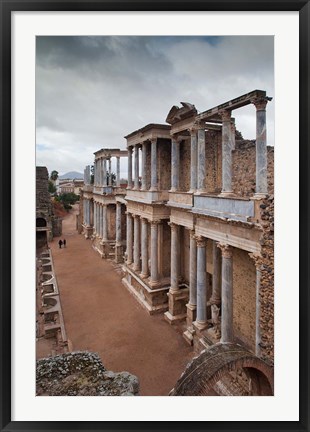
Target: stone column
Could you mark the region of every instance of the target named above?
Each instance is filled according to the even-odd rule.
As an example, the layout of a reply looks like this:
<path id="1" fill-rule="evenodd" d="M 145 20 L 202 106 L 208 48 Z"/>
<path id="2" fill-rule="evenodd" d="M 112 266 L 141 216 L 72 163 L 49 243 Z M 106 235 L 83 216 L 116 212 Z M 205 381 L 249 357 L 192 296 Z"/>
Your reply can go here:
<path id="1" fill-rule="evenodd" d="M 204 126 L 198 129 L 198 168 L 197 189 L 197 193 L 201 193 L 205 192 L 205 184 L 206 170 L 205 166 L 206 162 L 205 157 L 205 130 Z"/>
<path id="2" fill-rule="evenodd" d="M 103 183 L 102 168 L 102 158 L 100 158 L 98 162 L 99 162 L 99 184 L 101 187 Z"/>
<path id="3" fill-rule="evenodd" d="M 179 188 L 179 176 L 180 156 L 180 142 L 175 139 L 177 138 L 172 137 L 171 146 L 171 192 L 176 192 Z"/>
<path id="4" fill-rule="evenodd" d="M 157 191 L 158 189 L 157 167 L 157 138 L 155 138 L 151 140 L 151 189 L 149 190 L 153 191 Z"/>
<path id="5" fill-rule="evenodd" d="M 159 282 L 158 263 L 158 224 L 161 222 L 158 220 L 154 220 L 152 221 L 151 222 L 151 273 L 150 284 L 153 286 L 157 286 Z"/>
<path id="6" fill-rule="evenodd" d="M 138 272 L 139 270 L 140 272 L 140 217 L 136 215 L 133 215 L 134 221 L 134 265 L 133 269 Z"/>
<path id="7" fill-rule="evenodd" d="M 266 107 L 268 99 L 264 98 L 260 98 L 252 101 L 256 108 L 256 191 L 255 196 L 258 198 L 264 197 L 268 194 L 267 181 L 267 154 L 266 131 Z"/>
<path id="8" fill-rule="evenodd" d="M 103 186 L 107 186 L 107 171 L 106 162 L 106 158 L 103 158 Z"/>
<path id="9" fill-rule="evenodd" d="M 135 160 L 135 171 L 134 186 L 134 190 L 139 190 L 139 146 L 137 145 L 136 144 L 134 148 L 135 150 L 135 154 L 134 152 Z"/>
<path id="10" fill-rule="evenodd" d="M 226 244 L 218 244 L 222 251 L 222 299 L 221 322 L 221 343 L 232 343 L 234 339 L 233 334 L 233 271 L 232 254 L 232 250 L 230 246 Z"/>
<path id="11" fill-rule="evenodd" d="M 190 130 L 191 138 L 191 171 L 190 188 L 190 192 L 196 192 L 197 188 L 197 130 L 193 128 L 193 129 Z"/>
<path id="12" fill-rule="evenodd" d="M 97 211 L 98 209 L 97 214 L 97 233 L 99 237 L 100 235 L 100 206 L 101 208 L 100 204 L 97 204 Z"/>
<path id="13" fill-rule="evenodd" d="M 260 296 L 261 286 L 261 256 L 253 253 L 249 253 L 250 258 L 254 261 L 254 264 L 256 268 L 256 305 L 255 328 L 255 355 L 258 357 L 262 356 L 261 355 L 261 331 L 260 327 L 261 311 L 261 300 Z"/>
<path id="14" fill-rule="evenodd" d="M 234 150 L 235 150 L 235 137 L 236 129 L 235 122 L 235 118 L 231 118 L 231 149 Z"/>
<path id="15" fill-rule="evenodd" d="M 90 201 L 90 223 L 92 227 L 94 224 L 94 212 L 93 201 Z"/>
<path id="16" fill-rule="evenodd" d="M 132 189 L 132 148 L 130 145 L 128 148 L 128 182 L 127 189 Z"/>
<path id="17" fill-rule="evenodd" d="M 210 304 L 220 305 L 221 303 L 221 252 L 216 241 L 213 241 L 213 265 L 212 286 L 212 294 L 210 300 Z"/>
<path id="18" fill-rule="evenodd" d="M 148 270 L 148 220 L 145 218 L 141 218 L 142 229 L 141 230 L 141 250 L 142 266 L 141 277 L 143 278 L 147 278 L 149 273 Z"/>
<path id="19" fill-rule="evenodd" d="M 95 201 L 94 204 L 94 233 L 96 233 L 96 228 L 97 230 L 96 223 L 96 217 L 97 207 Z M 84 222 L 86 222 L 86 208 L 85 203 L 86 205 L 86 200 L 84 200 Z"/>
<path id="20" fill-rule="evenodd" d="M 132 264 L 133 260 L 133 223 L 132 216 L 131 214 L 127 212 L 127 231 L 126 235 L 127 235 L 126 243 L 127 261 L 127 265 L 128 265 Z"/>
<path id="21" fill-rule="evenodd" d="M 111 161 L 111 156 L 108 160 L 108 164 L 109 180 L 108 185 L 111 186 L 112 186 L 112 176 Z"/>
<path id="22" fill-rule="evenodd" d="M 118 155 L 116 158 L 116 186 L 119 187 L 120 187 L 120 158 Z"/>
<path id="23" fill-rule="evenodd" d="M 103 227 L 102 240 L 106 242 L 107 240 L 108 242 L 108 232 L 107 215 L 107 205 L 103 205 L 103 210 L 102 217 Z"/>
<path id="24" fill-rule="evenodd" d="M 179 264 L 180 261 L 179 256 L 179 227 L 177 224 L 173 223 L 169 223 L 169 224 L 171 228 L 171 289 L 170 287 L 171 292 L 175 292 L 179 290 L 179 271 L 180 273 Z"/>
<path id="25" fill-rule="evenodd" d="M 189 271 L 190 275 L 189 276 L 190 278 L 189 283 L 189 305 L 194 306 L 196 307 L 197 301 L 197 247 L 194 230 L 190 230 L 190 260 Z"/>
<path id="26" fill-rule="evenodd" d="M 197 313 L 195 325 L 200 329 L 206 328 L 207 324 L 207 291 L 206 268 L 206 239 L 200 236 L 196 237 L 197 243 Z"/>
<path id="27" fill-rule="evenodd" d="M 144 142 L 142 144 L 142 185 L 141 189 L 144 190 L 148 189 L 147 188 L 146 170 L 146 158 L 147 148 L 147 144 L 148 143 Z"/>
<path id="28" fill-rule="evenodd" d="M 99 208 L 99 235 L 102 239 L 103 235 L 103 207 L 100 203 Z"/>
<path id="29" fill-rule="evenodd" d="M 226 196 L 232 195 L 232 155 L 231 151 L 232 147 L 231 140 L 231 111 L 224 110 L 220 112 L 222 119 L 222 189 L 221 196 Z"/>
<path id="30" fill-rule="evenodd" d="M 122 240 L 121 231 L 121 204 L 120 202 L 116 202 L 116 244 L 121 244 L 121 238 Z"/>

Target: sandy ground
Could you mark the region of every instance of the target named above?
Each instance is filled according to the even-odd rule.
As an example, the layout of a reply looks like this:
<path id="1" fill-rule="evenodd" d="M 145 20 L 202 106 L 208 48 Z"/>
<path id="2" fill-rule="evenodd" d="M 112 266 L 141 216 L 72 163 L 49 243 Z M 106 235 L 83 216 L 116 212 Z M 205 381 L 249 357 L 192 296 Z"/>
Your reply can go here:
<path id="1" fill-rule="evenodd" d="M 112 262 L 100 258 L 99 254 L 92 249 L 91 241 L 78 234 L 75 228 L 75 217 L 77 210 L 73 209 L 63 221 L 63 233 L 62 238 L 66 238 L 67 248 L 59 248 L 58 243 L 59 238 L 55 238 L 50 244 L 60 293 L 62 307 L 67 335 L 73 346 L 73 350 L 86 350 L 98 352 L 106 368 L 115 371 L 127 371 L 138 376 L 140 383 L 140 395 L 168 395 L 188 362 L 193 356 L 192 349 L 187 345 L 182 336 L 181 330 L 170 326 L 164 319 L 163 315 L 150 316 L 126 289 L 121 282 L 120 268 Z"/>

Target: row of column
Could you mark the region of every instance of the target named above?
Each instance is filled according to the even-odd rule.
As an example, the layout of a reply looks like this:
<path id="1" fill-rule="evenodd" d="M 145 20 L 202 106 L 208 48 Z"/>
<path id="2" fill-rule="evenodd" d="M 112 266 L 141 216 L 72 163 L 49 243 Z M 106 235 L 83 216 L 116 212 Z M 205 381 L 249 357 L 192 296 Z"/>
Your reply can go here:
<path id="1" fill-rule="evenodd" d="M 95 202 L 94 205 L 94 232 L 100 237 L 101 237 L 103 241 L 108 241 L 108 230 L 107 209 L 107 205 Z M 116 245 L 120 245 L 122 242 L 122 233 L 121 212 L 121 203 L 116 201 Z"/>
<path id="2" fill-rule="evenodd" d="M 158 220 L 149 221 L 148 219 L 127 212 L 127 265 L 133 264 L 133 270 L 137 272 L 141 272 L 140 275 L 143 278 L 150 276 L 150 285 L 155 286 L 159 283 L 159 262 L 158 258 L 159 254 L 158 243 L 159 227 L 162 221 Z M 150 265 L 150 274 L 149 271 L 148 242 L 148 223 L 151 227 Z"/>
<path id="3" fill-rule="evenodd" d="M 267 153 L 266 130 L 266 106 L 269 98 L 261 98 L 252 101 L 256 108 L 256 195 L 258 196 L 267 194 Z M 206 191 L 205 181 L 206 175 L 206 167 L 205 152 L 206 148 L 205 133 L 206 125 L 203 123 L 190 129 L 191 143 L 191 161 L 190 192 L 202 193 Z M 221 196 L 232 195 L 232 151 L 235 147 L 235 125 L 234 121 L 231 117 L 231 111 L 222 109 L 219 113 L 222 119 L 222 189 Z M 183 138 L 181 137 L 172 136 L 171 151 L 171 191 L 179 191 L 180 167 L 180 144 Z"/>
<path id="4" fill-rule="evenodd" d="M 94 161 L 94 184 L 97 186 L 112 186 L 112 178 L 111 157 L 102 157 Z M 116 186 L 120 188 L 120 157 L 116 155 Z M 108 162 L 108 170 L 107 167 L 107 160 Z"/>
<path id="5" fill-rule="evenodd" d="M 89 226 L 90 226 L 92 222 L 91 217 L 92 205 L 90 200 L 86 199 L 84 199 L 83 202 L 83 219 L 85 224 Z"/>
<path id="6" fill-rule="evenodd" d="M 146 175 L 147 171 L 146 167 L 147 151 L 147 147 L 149 146 L 149 142 L 144 142 L 141 144 L 137 144 L 133 146 L 128 146 L 128 189 L 139 190 L 147 190 L 147 177 Z M 149 190 L 154 191 L 158 191 L 157 161 L 157 138 L 155 138 L 150 141 L 151 143 L 151 185 Z M 140 165 L 140 156 L 139 158 L 140 148 L 142 152 L 142 164 L 141 171 L 142 175 L 141 182 L 141 189 L 140 186 L 140 178 L 139 174 L 140 170 L 139 163 Z M 133 173 L 133 160 L 132 162 L 134 152 L 134 176 Z"/>

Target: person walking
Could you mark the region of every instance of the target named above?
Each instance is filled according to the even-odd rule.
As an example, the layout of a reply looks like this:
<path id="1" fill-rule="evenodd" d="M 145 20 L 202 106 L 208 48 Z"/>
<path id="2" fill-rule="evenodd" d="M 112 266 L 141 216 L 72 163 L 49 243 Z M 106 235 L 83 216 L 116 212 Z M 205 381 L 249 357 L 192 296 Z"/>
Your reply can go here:
<path id="1" fill-rule="evenodd" d="M 61 248 L 63 243 L 61 239 L 60 239 L 58 243 L 59 244 L 59 248 Z"/>
<path id="2" fill-rule="evenodd" d="M 66 247 L 66 239 L 64 239 L 63 242 L 64 247 Z"/>

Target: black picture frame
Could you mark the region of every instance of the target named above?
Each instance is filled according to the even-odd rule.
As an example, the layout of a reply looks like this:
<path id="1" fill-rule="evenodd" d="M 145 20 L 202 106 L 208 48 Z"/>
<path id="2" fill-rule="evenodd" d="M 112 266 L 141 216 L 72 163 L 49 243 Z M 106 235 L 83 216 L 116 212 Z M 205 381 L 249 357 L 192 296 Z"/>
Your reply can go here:
<path id="1" fill-rule="evenodd" d="M 261 431 L 277 430 L 310 431 L 309 414 L 309 309 L 309 231 L 308 224 L 309 210 L 309 138 L 309 34 L 310 12 L 309 0 L 195 0 L 191 2 L 182 0 L 155 1 L 141 0 L 95 0 L 91 1 L 79 0 L 70 1 L 32 0 L 0 0 L 1 56 L 1 115 L 0 119 L 1 141 L 0 151 L 1 171 L 0 194 L 0 225 L 1 253 L 0 269 L 1 285 L 0 296 L 1 318 L 0 347 L 1 360 L 0 373 L 0 419 L 1 431 L 53 431 L 82 430 L 86 431 L 133 430 L 193 430 L 224 431 L 238 430 Z M 300 347 L 299 360 L 300 371 L 299 392 L 300 404 L 299 409 L 301 420 L 289 422 L 282 421 L 272 422 L 224 422 L 220 421 L 214 422 L 124 422 L 120 421 L 110 422 L 73 422 L 35 422 L 11 421 L 11 252 L 11 176 L 11 12 L 19 11 L 113 11 L 111 10 L 128 11 L 276 11 L 299 11 L 299 28 L 300 105 L 299 141 L 300 155 L 299 165 L 300 169 L 300 251 L 300 305 Z M 292 210 L 292 221 L 296 214 Z"/>

